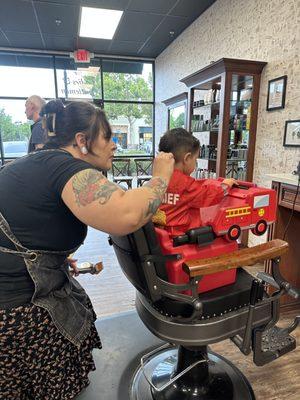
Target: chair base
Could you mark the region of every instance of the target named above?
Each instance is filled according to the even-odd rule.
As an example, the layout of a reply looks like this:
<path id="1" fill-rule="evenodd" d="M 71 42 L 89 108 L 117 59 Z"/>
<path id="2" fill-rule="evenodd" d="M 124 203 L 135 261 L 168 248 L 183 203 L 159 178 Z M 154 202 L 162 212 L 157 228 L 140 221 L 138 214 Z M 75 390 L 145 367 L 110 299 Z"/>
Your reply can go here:
<path id="1" fill-rule="evenodd" d="M 255 396 L 250 384 L 243 374 L 229 361 L 223 357 L 211 351 L 207 353 L 209 361 L 208 367 L 201 367 L 203 364 L 193 367 L 200 370 L 195 372 L 204 375 L 195 381 L 192 370 L 180 378 L 167 388 L 160 392 L 151 387 L 146 378 L 151 380 L 153 385 L 159 389 L 175 376 L 175 371 L 178 367 L 178 349 L 171 348 L 163 351 L 153 356 L 149 361 L 144 368 L 144 373 L 141 367 L 137 370 L 132 383 L 130 394 L 130 400 L 234 400 L 255 400 Z"/>

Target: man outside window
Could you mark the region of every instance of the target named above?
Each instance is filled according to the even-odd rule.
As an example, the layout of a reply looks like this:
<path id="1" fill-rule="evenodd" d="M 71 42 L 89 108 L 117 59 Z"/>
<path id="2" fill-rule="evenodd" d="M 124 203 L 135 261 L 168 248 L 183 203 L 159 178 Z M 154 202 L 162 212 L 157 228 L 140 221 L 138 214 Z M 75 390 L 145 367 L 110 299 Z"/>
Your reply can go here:
<path id="1" fill-rule="evenodd" d="M 41 110 L 46 103 L 44 99 L 36 95 L 34 95 L 29 97 L 26 101 L 25 106 L 25 113 L 28 120 L 32 120 L 34 122 L 31 128 L 31 135 L 29 141 L 28 149 L 28 153 L 34 151 L 43 147 L 46 139 L 42 125 L 42 121 L 40 115 L 39 115 Z"/>

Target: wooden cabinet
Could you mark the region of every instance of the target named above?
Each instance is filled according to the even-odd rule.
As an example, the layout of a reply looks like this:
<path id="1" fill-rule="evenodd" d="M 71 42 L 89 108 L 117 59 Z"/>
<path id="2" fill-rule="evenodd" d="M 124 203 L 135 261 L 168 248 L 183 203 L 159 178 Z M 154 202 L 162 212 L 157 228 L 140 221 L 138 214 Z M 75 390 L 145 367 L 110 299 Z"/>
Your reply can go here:
<path id="1" fill-rule="evenodd" d="M 296 190 L 295 186 L 287 184 L 282 183 L 279 187 L 280 189 L 278 195 L 278 204 L 283 207 L 293 209 L 299 212 L 300 210 L 300 193 L 297 193 L 297 198 L 296 195 Z M 278 186 L 274 183 L 274 187 L 278 190 Z M 299 230 L 299 234 L 300 236 L 300 232 Z"/>
<path id="2" fill-rule="evenodd" d="M 277 220 L 275 224 L 270 227 L 268 234 L 268 241 L 277 238 L 281 239 L 284 237 L 289 244 L 289 250 L 287 254 L 282 257 L 280 267 L 281 272 L 285 279 L 295 287 L 300 288 L 300 200 L 299 189 L 297 198 L 295 199 L 297 191 L 297 180 L 294 176 L 295 184 L 275 181 L 272 182 L 272 187 L 277 193 Z M 283 296 L 281 303 L 282 307 L 289 308 L 295 308 L 300 309 L 300 299 L 296 300 L 288 296 Z M 265 267 L 266 272 L 271 272 L 271 266 L 270 262 L 266 262 Z"/>
<path id="3" fill-rule="evenodd" d="M 260 79 L 261 73 L 266 63 L 264 62 L 223 58 L 216 62 L 181 80 L 188 88 L 188 128 L 201 142 L 200 163 L 199 167 L 223 177 L 231 177 L 241 180 L 251 181 L 253 176 L 253 169 L 255 146 Z"/>

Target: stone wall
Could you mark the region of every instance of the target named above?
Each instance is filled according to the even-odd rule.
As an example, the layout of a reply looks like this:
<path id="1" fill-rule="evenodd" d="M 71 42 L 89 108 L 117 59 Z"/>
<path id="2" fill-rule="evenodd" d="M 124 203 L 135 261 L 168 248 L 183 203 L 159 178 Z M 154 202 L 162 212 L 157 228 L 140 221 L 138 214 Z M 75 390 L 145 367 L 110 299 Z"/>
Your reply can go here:
<path id="1" fill-rule="evenodd" d="M 156 60 L 156 144 L 167 126 L 167 108 L 160 102 L 187 90 L 186 86 L 179 82 L 180 79 L 204 67 L 210 63 L 224 57 L 258 60 L 268 62 L 262 74 L 257 133 L 254 173 L 254 181 L 262 185 L 270 185 L 270 182 L 265 175 L 269 173 L 288 173 L 294 170 L 300 158 L 300 148 L 286 148 L 282 146 L 284 131 L 285 121 L 289 119 L 300 119 L 300 0 L 273 0 L 269 1 L 259 0 L 218 0 L 178 37 Z M 271 112 L 266 111 L 267 92 L 268 80 L 278 77 L 283 75 L 288 75 L 285 109 Z"/>

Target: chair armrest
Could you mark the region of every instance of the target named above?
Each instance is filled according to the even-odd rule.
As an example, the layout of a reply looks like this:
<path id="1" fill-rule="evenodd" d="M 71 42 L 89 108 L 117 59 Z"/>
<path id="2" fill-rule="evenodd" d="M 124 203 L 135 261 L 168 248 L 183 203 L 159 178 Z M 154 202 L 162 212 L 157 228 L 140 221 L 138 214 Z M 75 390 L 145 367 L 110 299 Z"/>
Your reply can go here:
<path id="1" fill-rule="evenodd" d="M 276 239 L 253 247 L 235 251 L 231 253 L 204 259 L 198 259 L 186 261 L 183 265 L 184 271 L 191 277 L 201 276 L 245 266 L 250 266 L 268 259 L 272 259 L 280 256 L 288 251 L 288 243 L 280 239 Z"/>

